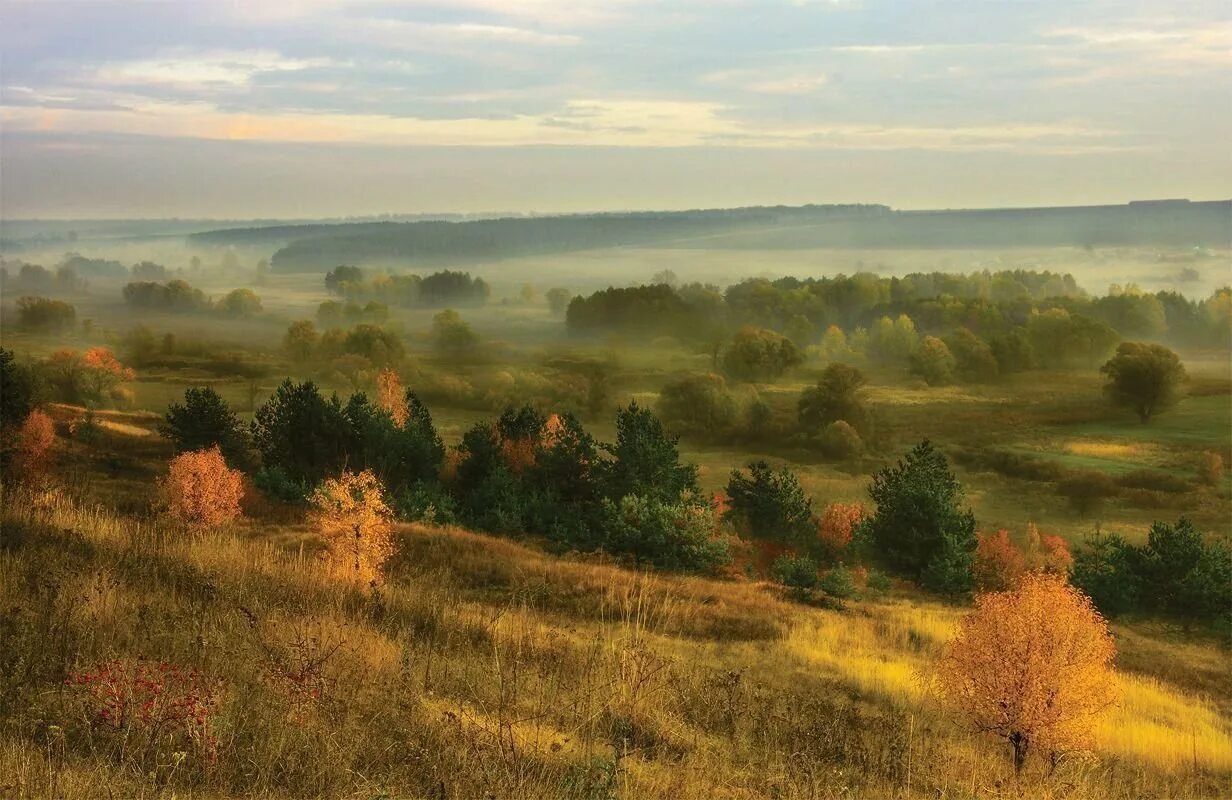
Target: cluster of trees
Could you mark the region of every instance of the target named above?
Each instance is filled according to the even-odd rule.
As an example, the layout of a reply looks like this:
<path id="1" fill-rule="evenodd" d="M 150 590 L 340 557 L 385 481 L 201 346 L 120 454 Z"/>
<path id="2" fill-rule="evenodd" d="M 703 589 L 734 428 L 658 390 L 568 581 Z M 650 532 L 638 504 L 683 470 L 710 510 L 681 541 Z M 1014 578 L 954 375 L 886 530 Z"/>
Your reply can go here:
<path id="1" fill-rule="evenodd" d="M 1184 518 L 1172 525 L 1156 521 L 1144 546 L 1133 546 L 1117 535 L 1095 535 L 1073 554 L 1062 538 L 1041 533 L 1032 525 L 1028 526 L 1025 549 L 1016 545 L 1006 530 L 979 534 L 973 513 L 963 505 L 964 494 L 944 455 L 925 439 L 896 464 L 875 472 L 868 490 L 872 509 L 834 504 L 818 515 L 795 475 L 786 467 L 776 470 L 762 461 L 749 464 L 746 471 L 734 471 L 726 488 L 727 518 L 746 539 L 772 542 L 787 548 L 787 555 L 775 566 L 780 579 L 795 589 L 815 586 L 819 569 L 828 564 L 869 564 L 943 595 L 1012 590 L 1031 574 L 1072 580 L 1104 614 L 1146 613 L 1209 624 L 1232 623 L 1232 549 L 1225 540 L 1206 538 Z"/>
<path id="2" fill-rule="evenodd" d="M 812 279 L 746 280 L 720 292 L 718 287 L 696 284 L 674 287 L 668 283 L 602 290 L 570 302 L 566 319 L 570 330 L 579 333 L 618 331 L 634 335 L 669 335 L 712 348 L 742 326 L 777 331 L 802 349 L 813 347 L 828 360 L 859 360 L 907 366 L 930 383 L 990 380 L 998 375 L 1040 367 L 1098 366 L 1123 337 L 1166 337 L 1185 345 L 1227 347 L 1232 329 L 1232 289 L 1222 288 L 1203 301 L 1192 301 L 1174 292 L 1146 293 L 1133 286 L 1113 288 L 1106 297 L 1092 298 L 1081 292 L 1070 275 L 1016 270 L 967 274 L 933 273 L 890 278 L 868 274 Z"/>
<path id="3" fill-rule="evenodd" d="M 603 289 L 588 296 L 576 296 L 569 303 L 566 312 L 566 325 L 570 331 L 583 334 L 617 332 L 643 337 L 660 336 L 674 336 L 688 340 L 714 335 L 716 327 L 720 332 L 726 328 L 725 320 L 709 313 L 721 311 L 722 299 L 715 288 L 704 289 L 696 285 L 678 288 L 662 284 Z M 701 295 L 706 292 L 711 295 L 712 304 L 701 303 Z"/>
<path id="4" fill-rule="evenodd" d="M 292 361 L 301 365 L 313 365 L 321 376 L 333 383 L 349 384 L 355 391 L 370 386 L 381 369 L 400 364 L 406 353 L 401 339 L 397 334 L 380 326 L 366 323 L 358 324 L 349 329 L 333 328 L 320 332 L 312 321 L 302 320 L 290 324 L 283 340 L 283 348 Z"/>
<path id="5" fill-rule="evenodd" d="M 687 436 L 713 441 L 751 440 L 764 443 L 778 439 L 817 449 L 832 458 L 843 460 L 862 455 L 875 433 L 874 415 L 864 402 L 861 391 L 867 381 L 861 370 L 844 363 L 832 363 L 825 368 L 815 385 L 804 388 L 798 400 L 795 418 L 789 422 L 776 419 L 773 409 L 755 393 L 744 399 L 730 389 L 724 376 L 715 373 L 687 375 L 667 382 L 661 389 L 656 409 L 673 430 Z"/>
<path id="6" fill-rule="evenodd" d="M 5 412 L 6 419 L 49 401 L 94 407 L 109 403 L 119 407 L 128 407 L 133 399 L 133 392 L 123 384 L 135 379 L 135 372 L 123 364 L 109 348 L 99 346 L 80 351 L 69 348 L 58 349 L 39 361 L 18 362 L 10 351 L 0 350 L 4 365 L 1 384 L 6 410 L 12 402 L 14 410 Z"/>
<path id="7" fill-rule="evenodd" d="M 325 286 L 330 292 L 352 300 L 377 298 L 399 307 L 429 307 L 482 305 L 490 297 L 490 286 L 483 280 L 463 272 L 445 270 L 428 275 L 376 273 L 368 277 L 360 267 L 342 265 L 325 274 Z"/>
<path id="8" fill-rule="evenodd" d="M 654 414 L 633 404 L 617 413 L 615 443 L 598 443 L 571 414 L 546 416 L 531 408 L 509 409 L 493 422 L 477 423 L 453 450 L 444 448 L 427 409 L 413 392 L 400 392 L 394 378 L 384 379 L 376 403 L 360 392 L 345 401 L 323 395 L 314 383 L 285 381 L 259 410 L 247 428 L 212 389 L 194 389 L 168 411 L 164 432 L 182 452 L 217 446 L 232 467 L 254 469 L 257 485 L 285 499 L 303 499 L 325 480 L 347 471 L 369 470 L 382 484 L 392 507 L 404 518 L 458 521 L 483 531 L 538 534 L 559 547 L 623 553 L 637 562 L 675 569 L 708 570 L 727 560 L 727 545 L 717 533 L 717 516 L 712 502 L 698 488 L 696 468 L 680 461 L 675 439 L 666 434 Z"/>
<path id="9" fill-rule="evenodd" d="M 125 301 L 128 305 L 141 309 L 180 312 L 200 312 L 212 310 L 222 315 L 235 318 L 251 317 L 262 311 L 261 299 L 249 288 L 238 288 L 228 293 L 214 303 L 200 290 L 180 279 L 174 279 L 163 283 L 152 281 L 134 281 L 124 286 L 122 292 Z"/>
<path id="10" fill-rule="evenodd" d="M 1192 620 L 1227 625 L 1232 622 L 1232 550 L 1226 541 L 1206 539 L 1185 517 L 1173 524 L 1154 522 L 1144 545 L 1133 545 L 1118 535 L 1095 533 L 1075 555 L 1072 581 L 1090 596 L 1101 610 L 1110 615 L 1142 613 L 1161 615 L 1184 621 Z"/>
<path id="11" fill-rule="evenodd" d="M 76 308 L 67 302 L 42 297 L 24 296 L 17 300 L 18 325 L 26 330 L 45 332 L 61 332 L 73 330 L 76 323 Z"/>
<path id="12" fill-rule="evenodd" d="M 86 291 L 88 284 L 71 266 L 61 266 L 53 271 L 38 265 L 23 263 L 19 266 L 12 264 L 4 264 L 0 269 L 0 291 L 15 293 L 40 294 L 80 294 Z M 10 266 L 16 267 L 16 274 L 10 274 L 9 270 Z"/>

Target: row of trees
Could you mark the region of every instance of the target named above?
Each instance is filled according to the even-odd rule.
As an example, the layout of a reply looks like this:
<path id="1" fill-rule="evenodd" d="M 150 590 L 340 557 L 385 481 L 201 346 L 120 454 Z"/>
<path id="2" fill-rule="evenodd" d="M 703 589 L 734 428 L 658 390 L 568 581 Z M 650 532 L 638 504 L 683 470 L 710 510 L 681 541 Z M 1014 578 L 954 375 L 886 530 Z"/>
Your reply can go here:
<path id="1" fill-rule="evenodd" d="M 254 316 L 262 311 L 261 299 L 249 288 L 237 288 L 216 301 L 212 301 L 202 292 L 179 278 L 162 283 L 150 281 L 131 282 L 124 286 L 122 292 L 125 302 L 132 307 L 141 309 L 178 312 L 195 312 L 214 311 L 225 316 L 239 318 Z"/>
<path id="2" fill-rule="evenodd" d="M 607 289 L 571 301 L 566 318 L 570 330 L 578 333 L 617 332 L 645 336 L 671 335 L 717 351 L 732 331 L 745 327 L 778 332 L 800 349 L 815 347 L 823 359 L 858 360 L 907 366 L 931 383 L 989 380 L 1003 374 L 1039 367 L 1095 366 L 1107 357 L 1121 337 L 1169 337 L 1184 345 L 1227 347 L 1232 329 L 1232 290 L 1223 288 L 1202 301 L 1192 301 L 1174 292 L 1145 293 L 1133 287 L 1114 287 L 1106 297 L 1089 298 L 1077 290 L 1071 277 L 1047 273 L 1015 272 L 965 275 L 939 274 L 886 278 L 869 275 L 816 279 L 748 280 L 720 292 L 717 287 L 692 284 L 676 287 L 667 284 Z"/>
<path id="3" fill-rule="evenodd" d="M 377 273 L 369 276 L 360 267 L 343 265 L 337 267 L 325 274 L 325 286 L 330 292 L 351 300 L 379 298 L 384 302 L 401 307 L 429 307 L 483 305 L 490 296 L 490 286 L 482 279 L 463 272 L 446 270 L 423 276 L 415 274 L 394 274 Z"/>

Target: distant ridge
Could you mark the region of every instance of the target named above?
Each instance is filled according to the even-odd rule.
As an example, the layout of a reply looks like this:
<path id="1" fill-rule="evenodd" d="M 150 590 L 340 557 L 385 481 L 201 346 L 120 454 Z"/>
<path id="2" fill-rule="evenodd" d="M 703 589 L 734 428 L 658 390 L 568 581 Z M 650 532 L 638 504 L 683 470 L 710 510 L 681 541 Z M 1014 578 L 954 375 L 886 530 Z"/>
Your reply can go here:
<path id="1" fill-rule="evenodd" d="M 1060 207 L 925 210 L 899 211 L 883 205 L 828 205 L 776 206 L 678 211 L 616 212 L 453 221 L 327 223 L 216 230 L 192 234 L 188 240 L 197 245 L 283 245 L 272 257 L 272 268 L 282 272 L 323 271 L 339 264 L 439 267 L 611 247 L 673 247 L 747 249 L 1070 246 L 1232 246 L 1232 200 L 1210 201 L 1138 200 L 1119 205 Z"/>

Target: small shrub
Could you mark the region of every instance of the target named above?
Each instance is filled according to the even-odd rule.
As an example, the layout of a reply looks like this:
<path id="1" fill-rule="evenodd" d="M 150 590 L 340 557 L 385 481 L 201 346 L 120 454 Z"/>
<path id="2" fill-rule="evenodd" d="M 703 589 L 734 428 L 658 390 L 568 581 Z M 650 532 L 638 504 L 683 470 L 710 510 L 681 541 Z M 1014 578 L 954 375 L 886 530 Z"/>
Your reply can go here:
<path id="1" fill-rule="evenodd" d="M 1224 471 L 1223 457 L 1217 452 L 1208 450 L 1200 454 L 1198 466 L 1198 474 L 1200 482 L 1207 486 L 1217 487 L 1221 484 Z"/>
<path id="2" fill-rule="evenodd" d="M 824 574 L 818 582 L 818 587 L 829 596 L 842 600 L 854 597 L 858 591 L 850 570 L 840 565 L 831 569 Z"/>
<path id="3" fill-rule="evenodd" d="M 214 764 L 218 755 L 218 741 L 213 731 L 214 719 L 219 707 L 220 685 L 197 670 L 165 662 L 155 663 L 139 659 L 108 661 L 71 673 L 64 683 L 71 689 L 80 712 L 93 732 L 112 744 L 122 758 L 141 761 L 148 757 L 169 758 L 178 753 L 194 753 L 204 767 Z"/>
<path id="4" fill-rule="evenodd" d="M 867 574 L 866 581 L 866 585 L 869 590 L 878 593 L 883 593 L 888 591 L 892 586 L 892 580 L 883 572 L 876 569 L 870 569 Z"/>
<path id="5" fill-rule="evenodd" d="M 253 484 L 261 492 L 271 498 L 288 503 L 299 503 L 304 501 L 311 491 L 312 487 L 305 481 L 299 481 L 292 478 L 279 466 L 260 468 L 253 477 Z"/>
<path id="6" fill-rule="evenodd" d="M 839 420 L 828 425 L 823 431 L 820 441 L 820 447 L 823 453 L 831 458 L 845 460 L 853 458 L 863 453 L 864 449 L 864 444 L 859 434 L 850 424 L 843 420 Z"/>
<path id="7" fill-rule="evenodd" d="M 1056 484 L 1058 492 L 1068 499 L 1074 510 L 1084 515 L 1094 513 L 1101 509 L 1106 500 L 1117 495 L 1119 490 L 1115 481 L 1107 474 L 1095 471 L 1085 471 L 1072 474 Z"/>
<path id="8" fill-rule="evenodd" d="M 800 592 L 806 593 L 818 584 L 818 563 L 807 556 L 801 556 L 790 554 L 784 554 L 775 560 L 772 566 L 771 573 L 775 580 L 790 589 Z"/>
<path id="9" fill-rule="evenodd" d="M 836 559 L 842 556 L 851 544 L 855 530 L 865 517 L 865 509 L 858 503 L 832 503 L 826 507 L 818 523 L 818 538 L 827 555 Z"/>
<path id="10" fill-rule="evenodd" d="M 1027 570 L 1027 562 L 1023 553 L 1011 540 L 1007 530 L 1001 529 L 994 533 L 977 535 L 978 540 L 973 567 L 973 577 L 977 588 L 984 591 L 1003 591 L 1012 588 Z"/>

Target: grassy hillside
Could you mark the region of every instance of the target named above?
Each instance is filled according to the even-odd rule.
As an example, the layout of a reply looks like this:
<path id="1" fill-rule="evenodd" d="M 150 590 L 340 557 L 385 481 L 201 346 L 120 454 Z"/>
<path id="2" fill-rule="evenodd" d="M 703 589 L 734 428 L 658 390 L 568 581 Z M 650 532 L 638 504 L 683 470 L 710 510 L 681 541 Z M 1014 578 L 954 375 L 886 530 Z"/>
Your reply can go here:
<path id="1" fill-rule="evenodd" d="M 6 487 L 0 529 L 0 795 L 16 797 L 178 797 L 685 798 L 972 797 L 1111 798 L 1223 796 L 1232 778 L 1232 685 L 1224 649 L 1152 624 L 1118 626 L 1121 702 L 1099 727 L 1095 760 L 1064 761 L 1050 772 L 1039 762 L 1016 784 L 1005 748 L 970 735 L 946 719 L 928 690 L 929 669 L 964 609 L 930 601 L 901 586 L 826 609 L 789 602 L 773 587 L 734 576 L 723 581 L 640 573 L 599 561 L 552 557 L 528 545 L 458 530 L 403 524 L 385 586 L 365 591 L 334 582 L 317 562 L 318 541 L 296 512 L 250 504 L 246 521 L 208 536 L 191 536 L 149 512 L 163 451 L 148 416 L 109 414 L 95 446 L 60 439 L 56 454 L 65 486 L 32 494 Z M 219 700 L 209 723 L 213 747 L 169 735 L 123 742 L 85 724 L 80 689 L 64 685 L 66 678 L 104 661 L 139 657 L 200 670 Z"/>

